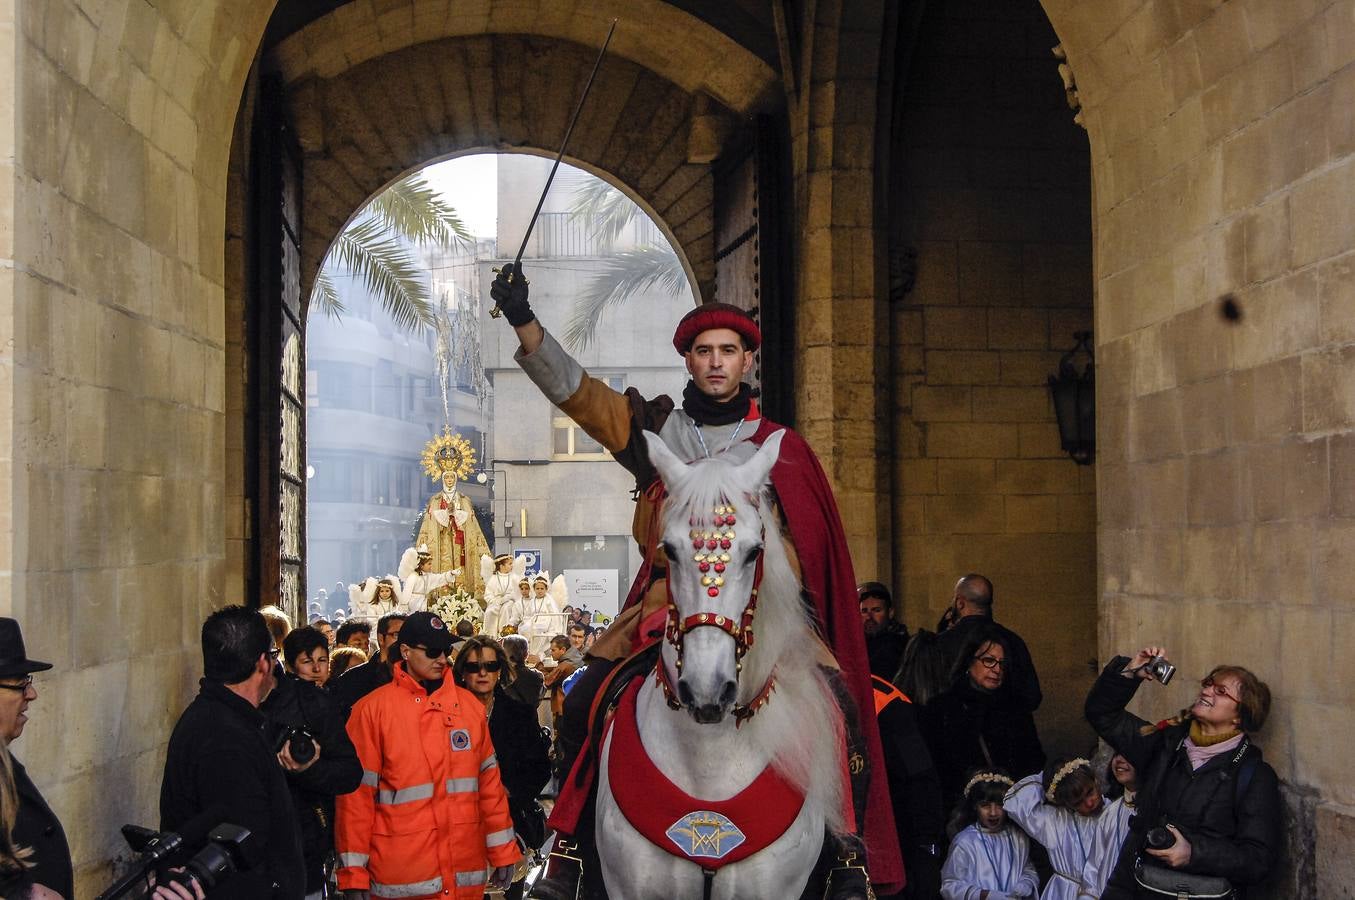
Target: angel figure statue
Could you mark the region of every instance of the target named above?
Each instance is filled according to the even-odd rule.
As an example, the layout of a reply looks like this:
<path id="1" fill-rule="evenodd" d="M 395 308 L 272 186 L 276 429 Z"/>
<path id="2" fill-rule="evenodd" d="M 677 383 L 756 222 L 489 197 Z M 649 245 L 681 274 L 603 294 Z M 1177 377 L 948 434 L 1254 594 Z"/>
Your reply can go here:
<path id="1" fill-rule="evenodd" d="M 440 489 L 429 498 L 422 515 L 415 540 L 416 545 L 428 549 L 431 559 L 427 571 L 436 572 L 460 571 L 464 580 L 458 585 L 479 598 L 483 591 L 483 579 L 475 562 L 491 551 L 475 516 L 469 499 L 457 490 L 458 481 L 467 477 L 474 467 L 475 453 L 468 441 L 445 428 L 442 434 L 429 441 L 425 446 L 421 459 L 424 471 L 440 485 Z"/>
<path id="2" fill-rule="evenodd" d="M 505 624 L 501 619 L 506 605 L 514 601 L 517 596 L 516 584 L 525 572 L 526 556 L 514 558 L 512 554 L 504 553 L 491 559 L 488 555 L 481 556 L 481 574 L 484 585 L 483 601 L 484 605 L 483 633 L 498 639 Z"/>
<path id="3" fill-rule="evenodd" d="M 381 578 L 368 577 L 359 584 L 352 584 L 347 588 L 350 601 L 348 619 L 354 621 L 365 621 L 375 629 L 377 622 L 381 616 L 391 613 L 400 613 L 407 614 L 411 611 L 402 590 L 400 579 L 391 573 Z"/>

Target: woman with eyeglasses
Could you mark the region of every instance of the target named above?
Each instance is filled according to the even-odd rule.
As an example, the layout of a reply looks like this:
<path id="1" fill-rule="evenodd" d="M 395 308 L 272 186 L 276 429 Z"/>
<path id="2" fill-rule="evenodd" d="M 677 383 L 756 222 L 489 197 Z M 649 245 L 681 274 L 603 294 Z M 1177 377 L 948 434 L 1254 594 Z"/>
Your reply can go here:
<path id="1" fill-rule="evenodd" d="M 961 796 L 969 772 L 980 768 L 1022 772 L 1042 770 L 1046 759 L 1031 714 L 1006 685 L 1010 653 L 1000 632 L 986 627 L 977 630 L 966 643 L 954 667 L 949 688 L 935 697 L 919 711 L 919 723 L 932 755 L 942 787 L 943 807 L 953 807 Z"/>
<path id="2" fill-rule="evenodd" d="M 1137 813 L 1104 897 L 1121 898 L 1160 896 L 1163 884 L 1176 885 L 1181 896 L 1244 897 L 1246 888 L 1264 880 L 1274 868 L 1280 845 L 1281 807 L 1277 776 L 1254 741 L 1270 710 L 1270 689 L 1245 667 L 1216 665 L 1201 682 L 1192 704 L 1175 716 L 1153 725 L 1124 710 L 1145 679 L 1170 680 L 1171 674 L 1153 663 L 1168 657 L 1164 648 L 1151 645 L 1130 656 L 1116 656 L 1098 677 L 1086 701 L 1085 716 L 1099 735 L 1132 764 L 1137 773 Z"/>
<path id="3" fill-rule="evenodd" d="M 505 650 L 489 636 L 477 635 L 466 639 L 452 667 L 456 682 L 468 690 L 484 705 L 504 787 L 508 794 L 509 808 L 517 835 L 528 850 L 537 850 L 544 841 L 544 814 L 536 800 L 550 778 L 549 743 L 543 737 L 534 708 L 520 702 L 504 691 L 503 683 L 509 667 Z M 519 876 L 505 894 L 506 900 L 519 900 L 523 895 L 526 873 L 525 867 L 519 867 Z"/>

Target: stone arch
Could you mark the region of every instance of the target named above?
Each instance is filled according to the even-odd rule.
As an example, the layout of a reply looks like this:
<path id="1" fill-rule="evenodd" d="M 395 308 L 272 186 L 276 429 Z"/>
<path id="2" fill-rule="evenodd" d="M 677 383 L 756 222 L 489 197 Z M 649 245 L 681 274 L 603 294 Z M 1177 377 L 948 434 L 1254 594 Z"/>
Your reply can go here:
<path id="1" fill-rule="evenodd" d="M 495 35 L 445 39 L 411 46 L 326 79 L 306 78 L 287 92 L 304 155 L 302 268 L 308 286 L 334 237 L 367 199 L 404 172 L 437 160 L 470 152 L 513 150 L 547 155 L 561 141 L 579 90 L 597 54 L 592 48 L 549 38 Z M 699 296 L 710 297 L 714 281 L 713 188 L 709 165 L 687 162 L 687 136 L 698 96 L 625 59 L 609 59 L 601 70 L 573 135 L 568 160 L 621 188 L 658 222 L 679 253 Z"/>

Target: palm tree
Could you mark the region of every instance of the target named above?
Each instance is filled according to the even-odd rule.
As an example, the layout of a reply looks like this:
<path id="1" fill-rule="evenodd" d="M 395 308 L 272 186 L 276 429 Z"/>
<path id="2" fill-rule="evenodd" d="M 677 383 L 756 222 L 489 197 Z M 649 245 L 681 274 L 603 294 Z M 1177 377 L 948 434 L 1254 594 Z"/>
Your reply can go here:
<path id="1" fill-rule="evenodd" d="M 644 215 L 638 205 L 601 179 L 589 179 L 576 191 L 570 219 L 581 222 L 599 246 L 599 253 L 606 258 L 600 271 L 576 301 L 563 335 L 565 343 L 576 352 L 588 347 L 597 337 L 601 320 L 607 309 L 624 303 L 640 292 L 657 288 L 672 296 L 689 287 L 686 274 L 676 254 L 669 245 L 644 244 L 618 252 L 613 249 L 626 227 Z"/>
<path id="2" fill-rule="evenodd" d="M 355 273 L 398 326 L 413 329 L 434 326 L 437 315 L 420 267 L 408 250 L 408 244 L 440 245 L 473 244 L 473 238 L 455 210 L 417 172 L 407 175 L 376 196 L 360 214 L 357 221 L 339 234 L 326 256 L 310 296 L 313 307 L 337 318 L 345 310 L 332 279 L 335 265 Z"/>

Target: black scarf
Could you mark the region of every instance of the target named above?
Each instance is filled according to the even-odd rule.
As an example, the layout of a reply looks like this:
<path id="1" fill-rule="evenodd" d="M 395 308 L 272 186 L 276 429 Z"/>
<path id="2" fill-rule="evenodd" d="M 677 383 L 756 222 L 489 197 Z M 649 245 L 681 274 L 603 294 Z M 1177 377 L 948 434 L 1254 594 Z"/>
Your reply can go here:
<path id="1" fill-rule="evenodd" d="M 702 425 L 721 426 L 735 423 L 748 417 L 752 399 L 751 388 L 747 383 L 740 383 L 738 393 L 732 400 L 725 402 L 716 401 L 698 390 L 693 381 L 689 380 L 683 391 L 682 410 L 695 422 Z"/>

